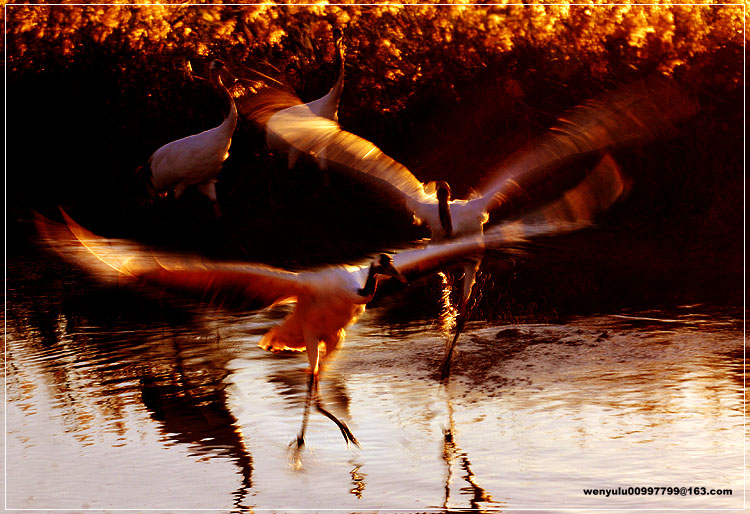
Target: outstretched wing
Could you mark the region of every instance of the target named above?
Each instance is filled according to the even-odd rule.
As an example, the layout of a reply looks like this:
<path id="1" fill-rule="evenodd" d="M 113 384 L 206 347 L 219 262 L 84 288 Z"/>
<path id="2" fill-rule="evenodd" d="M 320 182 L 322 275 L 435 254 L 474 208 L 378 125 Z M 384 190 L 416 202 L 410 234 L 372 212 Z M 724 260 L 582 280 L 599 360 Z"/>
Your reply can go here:
<path id="1" fill-rule="evenodd" d="M 529 146 L 517 152 L 497 168 L 493 175 L 478 189 L 479 199 L 473 201 L 484 203 L 484 211 L 488 212 L 502 204 L 553 169 L 574 157 L 609 150 L 615 147 L 649 140 L 670 130 L 674 123 L 694 113 L 696 107 L 694 102 L 672 84 L 661 80 L 654 80 L 621 88 L 598 100 L 588 102 L 574 109 L 559 120 L 559 124 Z"/>
<path id="2" fill-rule="evenodd" d="M 305 154 L 314 156 L 325 161 L 326 165 L 338 172 L 351 175 L 357 179 L 368 182 L 384 197 L 394 201 L 404 202 L 410 199 L 429 201 L 430 196 L 425 193 L 423 185 L 407 168 L 388 156 L 374 144 L 341 128 L 335 121 L 317 115 L 294 95 L 284 90 L 266 89 L 240 103 L 240 111 L 265 129 L 270 139 L 284 142 L 284 146 Z"/>
<path id="3" fill-rule="evenodd" d="M 337 171 L 354 175 L 361 180 L 372 179 L 374 187 L 380 187 L 385 194 L 402 196 L 406 199 L 413 198 L 422 201 L 426 199 L 423 184 L 404 166 L 387 155 L 373 143 L 344 130 L 335 121 L 315 115 L 306 105 L 298 105 L 278 113 L 272 117 L 267 126 L 267 130 L 283 140 L 290 146 L 304 153 L 324 158 L 327 165 Z"/>
<path id="4" fill-rule="evenodd" d="M 240 82 L 243 88 L 241 96 L 237 103 L 237 109 L 244 116 L 258 124 L 261 127 L 265 128 L 268 122 L 273 115 L 281 111 L 290 107 L 303 104 L 296 94 L 284 88 L 263 85 L 257 92 L 253 86 L 246 86 L 241 80 Z"/>
<path id="5" fill-rule="evenodd" d="M 424 248 L 404 251 L 394 255 L 394 265 L 402 274 L 411 279 L 437 270 L 451 263 L 478 257 L 487 249 L 495 249 L 512 252 L 535 238 L 558 235 L 582 229 L 591 226 L 595 218 L 628 192 L 629 188 L 629 181 L 623 174 L 616 162 L 610 155 L 605 155 L 596 167 L 576 186 L 570 189 L 556 201 L 549 204 L 514 221 L 506 222 L 486 230 L 484 235 L 473 235 L 438 244 L 431 244 Z"/>
<path id="6" fill-rule="evenodd" d="M 565 192 L 559 199 L 523 216 L 516 220 L 503 223 L 486 230 L 484 235 L 486 247 L 501 247 L 507 244 L 517 244 L 534 238 L 561 234 L 578 230 L 591 226 L 597 217 L 628 193 L 631 185 L 629 177 L 625 176 L 616 161 L 607 153 L 597 165 L 579 184 Z"/>
<path id="7" fill-rule="evenodd" d="M 102 238 L 83 228 L 63 212 L 67 227 L 37 215 L 36 223 L 39 231 L 46 242 L 68 259 L 82 267 L 102 281 L 128 282 L 147 285 L 160 289 L 187 295 L 220 306 L 254 309 L 264 308 L 284 300 L 294 299 L 305 290 L 305 285 L 295 273 L 254 264 L 236 263 L 216 263 L 174 254 L 156 252 L 131 241 Z"/>

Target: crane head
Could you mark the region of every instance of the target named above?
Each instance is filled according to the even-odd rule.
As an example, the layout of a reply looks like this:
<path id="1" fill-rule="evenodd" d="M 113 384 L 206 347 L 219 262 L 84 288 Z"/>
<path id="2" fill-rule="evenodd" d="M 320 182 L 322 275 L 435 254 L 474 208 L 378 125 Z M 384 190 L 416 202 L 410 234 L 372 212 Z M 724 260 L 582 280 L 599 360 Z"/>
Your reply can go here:
<path id="1" fill-rule="evenodd" d="M 378 256 L 373 262 L 371 266 L 373 272 L 379 274 L 393 277 L 405 284 L 407 283 L 407 279 L 395 267 L 391 256 L 384 253 Z"/>
<path id="2" fill-rule="evenodd" d="M 343 43 L 343 33 L 342 29 L 338 27 L 333 27 L 333 38 L 337 59 L 339 62 L 339 66 L 343 66 L 343 57 L 345 50 Z"/>
<path id="3" fill-rule="evenodd" d="M 449 201 L 451 198 L 451 189 L 448 183 L 444 181 L 439 181 L 435 183 L 436 195 L 439 201 Z"/>
<path id="4" fill-rule="evenodd" d="M 229 85 L 230 87 L 235 84 L 238 80 L 226 67 L 224 62 L 218 59 L 214 59 L 210 64 L 209 69 L 210 78 L 213 83 L 218 86 L 224 86 Z"/>

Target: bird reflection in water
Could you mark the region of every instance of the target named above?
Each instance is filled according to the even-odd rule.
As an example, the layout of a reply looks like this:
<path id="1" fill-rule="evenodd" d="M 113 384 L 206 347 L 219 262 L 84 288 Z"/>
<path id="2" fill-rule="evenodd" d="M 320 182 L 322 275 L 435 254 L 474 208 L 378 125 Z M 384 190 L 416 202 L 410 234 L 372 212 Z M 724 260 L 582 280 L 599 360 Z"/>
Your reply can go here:
<path id="1" fill-rule="evenodd" d="M 124 444 L 139 430 L 138 418 L 130 413 L 130 406 L 140 401 L 162 435 L 173 444 L 187 446 L 192 455 L 199 458 L 220 457 L 234 464 L 241 481 L 234 495 L 235 506 L 241 507 L 252 485 L 253 462 L 239 431 L 237 420 L 228 406 L 225 385 L 231 353 L 220 341 L 192 334 L 206 333 L 208 327 L 195 317 L 148 299 L 131 297 L 126 290 L 106 291 L 84 281 L 84 287 L 72 287 L 66 274 L 59 275 L 59 264 L 53 277 L 36 261 L 33 273 L 25 267 L 14 266 L 11 277 L 21 273 L 26 277 L 21 290 L 13 289 L 9 309 L 15 321 L 9 326 L 7 356 L 16 377 L 28 376 L 29 385 L 37 382 L 50 391 L 67 432 L 83 446 L 100 444 L 99 431 L 117 434 L 117 446 Z M 157 317 L 164 316 L 180 323 L 179 330 L 166 326 Z M 118 319 L 115 307 L 129 313 L 128 321 Z M 195 353 L 211 343 L 214 351 Z"/>
<path id="2" fill-rule="evenodd" d="M 365 481 L 366 475 L 360 471 L 361 465 L 356 465 L 350 472 L 352 479 L 353 488 L 349 492 L 360 500 L 365 489 Z"/>
<path id="3" fill-rule="evenodd" d="M 457 442 L 457 433 L 454 419 L 453 404 L 446 387 L 446 401 L 448 413 L 449 426 L 443 430 L 443 447 L 442 456 L 446 466 L 445 500 L 443 505 L 443 509 L 453 511 L 451 504 L 451 488 L 453 480 L 453 470 L 457 463 L 464 473 L 461 477 L 466 481 L 467 485 L 460 490 L 472 493 L 469 499 L 471 509 L 482 510 L 482 505 L 493 501 L 493 497 L 480 486 L 474 473 L 471 468 L 471 463 L 467 454 L 459 446 Z"/>
<path id="4" fill-rule="evenodd" d="M 451 300 L 452 282 L 450 275 L 443 271 L 437 272 L 441 282 L 441 295 L 439 303 L 441 308 L 438 325 L 441 332 L 449 337 L 456 325 L 456 319 L 458 315 L 458 311 L 454 306 Z"/>
<path id="5" fill-rule="evenodd" d="M 172 377 L 158 377 L 150 376 L 142 377 L 140 381 L 141 394 L 144 405 L 151 411 L 153 419 L 159 422 L 161 430 L 172 439 L 178 442 L 189 444 L 198 453 L 212 453 L 231 458 L 240 469 L 241 485 L 234 494 L 236 507 L 243 507 L 244 499 L 252 486 L 252 457 L 246 448 L 236 419 L 228 407 L 226 390 L 221 383 L 199 388 L 191 386 L 183 376 L 177 373 Z"/>

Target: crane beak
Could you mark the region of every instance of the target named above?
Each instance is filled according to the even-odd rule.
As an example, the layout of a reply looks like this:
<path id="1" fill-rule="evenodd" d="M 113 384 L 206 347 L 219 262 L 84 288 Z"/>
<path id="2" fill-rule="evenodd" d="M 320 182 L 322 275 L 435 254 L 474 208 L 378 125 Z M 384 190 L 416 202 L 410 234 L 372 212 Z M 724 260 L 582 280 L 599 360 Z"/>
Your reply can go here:
<path id="1" fill-rule="evenodd" d="M 402 283 L 407 285 L 408 281 L 404 275 L 394 267 L 391 263 L 383 264 L 383 271 L 382 269 L 383 274 L 393 277 L 399 280 Z"/>

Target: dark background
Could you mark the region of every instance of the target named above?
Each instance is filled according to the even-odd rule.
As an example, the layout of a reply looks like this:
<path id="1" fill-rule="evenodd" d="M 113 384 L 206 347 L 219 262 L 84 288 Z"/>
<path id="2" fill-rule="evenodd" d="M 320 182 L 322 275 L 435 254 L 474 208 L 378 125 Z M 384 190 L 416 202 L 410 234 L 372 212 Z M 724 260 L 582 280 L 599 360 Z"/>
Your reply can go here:
<path id="1" fill-rule="evenodd" d="M 691 50 L 668 47 L 656 36 L 637 48 L 626 37 L 602 30 L 601 40 L 577 48 L 575 26 L 558 27 L 557 40 L 519 36 L 509 51 L 478 38 L 475 14 L 449 27 L 450 41 L 430 36 L 427 29 L 438 25 L 442 13 L 419 17 L 405 10 L 383 15 L 362 8 L 357 22 L 345 26 L 347 48 L 346 83 L 339 114 L 342 127 L 374 142 L 422 180 L 448 179 L 457 198 L 466 195 L 487 171 L 534 136 L 545 132 L 565 110 L 621 85 L 662 74 L 667 57 L 682 62 L 669 70 L 672 80 L 700 105 L 699 111 L 670 134 L 649 143 L 619 150 L 613 155 L 634 182 L 630 195 L 603 216 L 597 228 L 532 245 L 526 256 L 509 262 L 500 254 L 487 259 L 481 276 L 482 296 L 473 315 L 478 318 L 513 319 L 529 316 L 546 319 L 626 308 L 657 308 L 702 303 L 741 307 L 743 295 L 743 118 L 742 41 L 717 35 Z M 302 10 L 282 10 L 266 25 L 252 25 L 242 8 L 216 8 L 221 21 L 245 19 L 234 28 L 244 43 L 212 37 L 202 53 L 193 44 L 159 44 L 133 49 L 124 26 L 103 42 L 95 38 L 95 17 L 71 32 L 77 39 L 73 51 L 64 54 L 62 41 L 12 29 L 14 11 L 10 8 L 7 73 L 7 258 L 49 257 L 34 244 L 33 210 L 59 220 L 58 205 L 99 235 L 132 238 L 173 250 L 294 267 L 359 260 L 375 252 L 399 247 L 426 235 L 424 229 L 408 226 L 409 213 L 381 206 L 364 185 L 331 173 L 326 179 L 311 161 L 287 171 L 285 157 L 268 154 L 261 129 L 241 118 L 217 186 L 224 217 L 216 219 L 206 198 L 192 192 L 179 201 L 138 205 L 133 173 L 162 144 L 220 124 L 226 108 L 205 80 L 210 59 L 222 58 L 237 75 L 248 76 L 252 67 L 287 81 L 305 102 L 323 95 L 335 80 L 330 25 L 340 24 L 333 14 L 318 15 Z M 394 299 L 406 316 L 426 291 L 415 286 Z M 399 47 L 400 55 L 384 54 L 374 42 L 382 37 Z M 278 45 L 266 43 L 276 25 L 286 30 Z M 524 9 L 500 13 L 523 21 L 533 15 Z M 48 17 L 47 27 L 68 23 Z M 193 12 L 178 23 L 191 24 Z"/>

